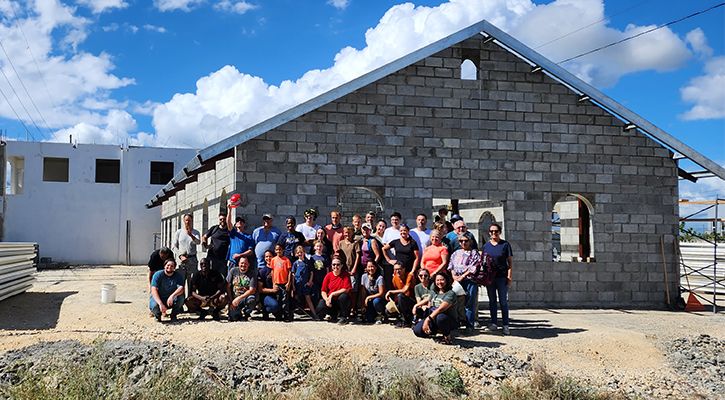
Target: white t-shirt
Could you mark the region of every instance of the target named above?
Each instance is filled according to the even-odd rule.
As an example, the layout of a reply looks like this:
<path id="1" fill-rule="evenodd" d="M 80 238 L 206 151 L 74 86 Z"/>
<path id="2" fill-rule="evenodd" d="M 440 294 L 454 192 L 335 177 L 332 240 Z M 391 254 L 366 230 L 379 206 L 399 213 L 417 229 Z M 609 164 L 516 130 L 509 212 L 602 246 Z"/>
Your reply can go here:
<path id="1" fill-rule="evenodd" d="M 309 226 L 305 223 L 301 223 L 296 226 L 296 231 L 302 233 L 306 240 L 310 240 L 315 238 L 316 234 L 316 231 L 320 229 L 321 227 L 322 226 L 316 224 L 312 227 Z"/>
<path id="2" fill-rule="evenodd" d="M 391 226 L 391 227 L 386 228 L 383 235 L 383 244 L 387 244 L 394 240 L 399 239 L 400 239 L 400 231 Z"/>
<path id="3" fill-rule="evenodd" d="M 182 229 L 177 230 L 174 238 L 173 247 L 177 248 L 179 252 L 178 255 L 182 255 L 193 256 L 197 254 L 197 243 L 188 234 L 184 228 L 180 228 Z M 192 234 L 200 241 L 200 233 L 196 230 L 192 228 Z"/>
<path id="4" fill-rule="evenodd" d="M 416 228 L 410 230 L 410 236 L 417 242 L 419 250 L 422 254 L 423 250 L 431 244 L 430 237 L 431 230 L 427 229 L 423 231 L 419 230 L 416 226 Z"/>

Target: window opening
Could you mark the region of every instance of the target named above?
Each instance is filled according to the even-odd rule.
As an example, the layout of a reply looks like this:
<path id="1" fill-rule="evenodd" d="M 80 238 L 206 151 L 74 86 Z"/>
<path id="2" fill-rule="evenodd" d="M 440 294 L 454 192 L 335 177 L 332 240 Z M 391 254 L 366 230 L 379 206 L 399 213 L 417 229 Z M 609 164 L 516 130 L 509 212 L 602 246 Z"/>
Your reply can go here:
<path id="1" fill-rule="evenodd" d="M 469 59 L 465 59 L 461 64 L 461 73 L 460 75 L 462 80 L 477 80 L 477 68 L 473 61 Z"/>
<path id="2" fill-rule="evenodd" d="M 593 239 L 592 212 L 593 208 L 590 202 L 583 196 L 576 194 L 568 194 L 554 204 L 552 212 L 552 260 L 556 262 L 595 262 Z"/>
<path id="3" fill-rule="evenodd" d="M 96 159 L 96 170 L 95 183 L 120 183 L 120 160 L 116 159 Z"/>
<path id="4" fill-rule="evenodd" d="M 24 185 L 24 158 L 22 157 L 13 156 L 8 158 L 6 173 L 6 193 L 9 195 L 13 195 L 22 194 Z"/>
<path id="5" fill-rule="evenodd" d="M 50 182 L 69 182 L 69 158 L 47 157 L 43 157 L 43 181 Z"/>
<path id="6" fill-rule="evenodd" d="M 150 161 L 150 184 L 164 185 L 168 183 L 173 178 L 174 164 L 173 162 L 157 161 Z"/>

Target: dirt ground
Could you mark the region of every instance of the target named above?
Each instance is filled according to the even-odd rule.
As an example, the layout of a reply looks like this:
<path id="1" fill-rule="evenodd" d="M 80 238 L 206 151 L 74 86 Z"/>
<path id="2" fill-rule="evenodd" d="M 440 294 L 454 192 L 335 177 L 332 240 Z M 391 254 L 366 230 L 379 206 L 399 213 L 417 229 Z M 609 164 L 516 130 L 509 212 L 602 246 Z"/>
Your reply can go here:
<path id="1" fill-rule="evenodd" d="M 361 355 L 369 352 L 371 343 L 378 343 L 378 350 L 399 349 L 402 343 L 428 344 L 431 352 L 443 357 L 478 346 L 496 348 L 522 359 L 528 356 L 543 363 L 551 371 L 593 381 L 626 380 L 677 379 L 677 373 L 666 362 L 663 348 L 669 340 L 703 334 L 725 340 L 725 314 L 627 310 L 582 310 L 512 309 L 511 336 L 480 334 L 456 338 L 456 346 L 446 346 L 415 338 L 410 330 L 387 326 L 339 325 L 308 321 L 296 321 L 292 323 L 257 321 L 231 323 L 226 321 L 197 321 L 188 314 L 182 315 L 178 324 L 158 323 L 148 314 L 148 291 L 146 266 L 114 266 L 110 267 L 79 268 L 39 272 L 33 288 L 28 292 L 0 302 L 0 352 L 19 348 L 39 342 L 72 339 L 91 341 L 101 336 L 112 339 L 169 340 L 194 348 L 208 348 L 209 344 L 240 340 L 250 342 L 283 344 L 293 346 L 342 346 L 354 353 L 357 348 Z M 100 304 L 101 283 L 115 283 L 117 287 L 116 304 Z"/>

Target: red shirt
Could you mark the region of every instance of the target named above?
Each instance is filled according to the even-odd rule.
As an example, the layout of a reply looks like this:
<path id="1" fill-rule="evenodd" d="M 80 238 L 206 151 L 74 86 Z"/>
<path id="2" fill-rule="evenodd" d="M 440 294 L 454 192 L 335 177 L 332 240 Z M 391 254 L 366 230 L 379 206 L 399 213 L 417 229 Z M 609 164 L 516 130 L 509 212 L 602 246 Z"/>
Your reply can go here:
<path id="1" fill-rule="evenodd" d="M 324 278 L 321 289 L 322 292 L 329 294 L 338 290 L 343 289 L 352 290 L 351 282 L 349 274 L 345 271 L 341 271 L 339 276 L 335 276 L 333 272 L 328 272 Z"/>
<path id="2" fill-rule="evenodd" d="M 289 279 L 289 275 L 291 268 L 291 263 L 289 259 L 285 257 L 281 257 L 275 256 L 271 261 L 273 284 L 287 284 Z"/>
<path id="3" fill-rule="evenodd" d="M 343 239 L 343 235 L 344 229 L 342 225 L 336 229 L 333 229 L 332 225 L 328 224 L 325 228 L 328 240 L 332 241 L 333 249 L 335 252 L 339 250 L 339 242 Z"/>

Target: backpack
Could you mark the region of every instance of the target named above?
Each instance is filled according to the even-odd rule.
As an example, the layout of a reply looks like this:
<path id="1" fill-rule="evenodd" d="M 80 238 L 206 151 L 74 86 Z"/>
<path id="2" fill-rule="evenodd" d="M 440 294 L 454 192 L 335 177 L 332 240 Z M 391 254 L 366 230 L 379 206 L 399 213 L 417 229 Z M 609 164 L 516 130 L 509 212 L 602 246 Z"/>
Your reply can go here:
<path id="1" fill-rule="evenodd" d="M 488 286 L 492 284 L 496 275 L 497 269 L 495 265 L 494 261 L 490 254 L 484 252 L 482 255 L 482 259 L 476 270 L 472 276 L 471 275 L 471 280 L 478 285 L 484 286 Z"/>

